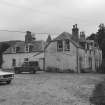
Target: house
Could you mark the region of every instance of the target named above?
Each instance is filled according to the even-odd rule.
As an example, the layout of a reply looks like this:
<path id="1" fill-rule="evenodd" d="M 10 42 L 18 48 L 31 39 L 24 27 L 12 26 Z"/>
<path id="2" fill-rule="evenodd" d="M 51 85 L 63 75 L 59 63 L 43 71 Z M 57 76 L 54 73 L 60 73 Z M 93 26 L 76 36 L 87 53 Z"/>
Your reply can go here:
<path id="1" fill-rule="evenodd" d="M 45 68 L 44 67 L 44 48 L 45 42 L 41 40 L 40 42 L 38 39 L 38 41 L 32 36 L 30 31 L 27 31 L 25 37 L 25 41 L 18 42 L 14 45 L 7 49 L 3 54 L 3 63 L 2 68 L 5 69 L 11 69 L 15 67 L 13 66 L 20 66 L 25 62 L 32 61 L 36 61 L 38 62 L 41 69 Z"/>
<path id="2" fill-rule="evenodd" d="M 72 32 L 72 34 L 68 33 L 69 32 L 64 32 L 62 33 L 57 37 L 51 41 L 50 42 L 45 48 L 45 68 L 46 70 L 50 69 L 54 69 L 59 70 L 63 72 L 66 71 L 79 72 L 79 73 L 85 71 L 89 70 L 88 71 L 96 72 L 96 68 L 98 68 L 100 66 L 101 62 L 101 54 L 102 56 L 101 50 L 97 47 L 99 46 L 95 46 L 94 41 L 86 40 L 85 37 L 85 33 L 83 32 L 80 33 L 80 37 L 79 34 L 79 30 L 76 23 L 76 25 L 73 25 Z"/>
<path id="3" fill-rule="evenodd" d="M 97 44 L 97 43 L 94 42 L 94 40 L 86 40 L 85 43 L 85 50 L 84 48 L 86 57 L 85 59 L 87 59 L 88 71 L 89 69 L 92 70 L 94 72 L 95 72 L 100 68 L 102 61 L 102 52 L 99 48 Z"/>

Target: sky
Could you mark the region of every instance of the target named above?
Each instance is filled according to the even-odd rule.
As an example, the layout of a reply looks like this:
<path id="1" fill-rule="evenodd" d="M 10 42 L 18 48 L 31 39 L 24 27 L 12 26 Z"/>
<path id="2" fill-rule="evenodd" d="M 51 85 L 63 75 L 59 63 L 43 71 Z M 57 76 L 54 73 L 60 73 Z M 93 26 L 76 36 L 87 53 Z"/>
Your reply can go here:
<path id="1" fill-rule="evenodd" d="M 72 27 L 74 24 L 78 24 L 79 31 L 85 31 L 86 35 L 87 36 L 88 36 L 92 33 L 98 32 L 97 31 L 98 27 L 100 23 L 105 23 L 105 11 L 104 13 L 105 7 L 105 0 L 0 0 L 0 30 L 9 30 L 9 32 L 5 31 L 0 31 L 0 41 L 13 40 L 24 40 L 25 33 L 15 32 L 10 32 L 10 30 L 14 30 L 23 32 L 30 31 L 39 39 L 44 39 L 48 36 L 46 35 L 50 34 L 53 38 L 54 37 L 65 31 L 72 33 L 71 32 Z M 36 34 L 34 33 L 43 33 L 43 34 Z M 49 33 L 48 34 L 44 34 L 44 33 L 47 33 Z"/>

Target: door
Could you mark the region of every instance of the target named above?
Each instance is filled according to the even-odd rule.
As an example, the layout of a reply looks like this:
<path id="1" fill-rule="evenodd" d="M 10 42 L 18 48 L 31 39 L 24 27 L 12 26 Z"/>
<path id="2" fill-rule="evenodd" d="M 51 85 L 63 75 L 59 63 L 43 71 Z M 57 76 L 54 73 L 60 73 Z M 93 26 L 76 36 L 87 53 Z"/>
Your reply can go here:
<path id="1" fill-rule="evenodd" d="M 93 58 L 89 57 L 89 69 L 92 70 L 92 59 Z"/>
<path id="2" fill-rule="evenodd" d="M 79 57 L 79 66 L 81 72 L 82 69 L 82 57 Z"/>
<path id="3" fill-rule="evenodd" d="M 12 62 L 12 66 L 15 67 L 16 65 L 16 59 L 13 59 Z"/>

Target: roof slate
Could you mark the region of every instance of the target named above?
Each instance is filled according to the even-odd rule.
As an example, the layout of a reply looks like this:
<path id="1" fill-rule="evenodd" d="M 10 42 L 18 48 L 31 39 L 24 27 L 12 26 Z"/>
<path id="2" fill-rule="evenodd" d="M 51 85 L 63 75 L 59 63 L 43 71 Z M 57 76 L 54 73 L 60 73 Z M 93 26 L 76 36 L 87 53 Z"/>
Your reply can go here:
<path id="1" fill-rule="evenodd" d="M 64 32 L 62 33 L 57 37 L 53 40 L 60 40 L 71 39 L 72 35 L 71 34 L 67 32 Z"/>
<path id="2" fill-rule="evenodd" d="M 72 38 L 72 34 L 71 34 L 67 32 L 64 32 L 62 33 L 57 37 L 54 39 L 52 40 L 55 41 L 64 40 L 68 39 L 77 47 L 82 48 L 79 43 L 75 42 Z"/>
<path id="3" fill-rule="evenodd" d="M 4 54 L 8 54 L 9 52 L 9 54 L 13 53 L 12 50 L 14 48 L 19 47 L 19 49 L 18 53 L 25 53 L 25 49 L 26 43 L 24 42 L 17 42 L 16 44 L 8 48 L 4 53 Z M 31 52 L 41 52 L 45 49 L 44 48 L 43 46 L 45 45 L 45 42 L 44 41 L 34 41 L 28 44 L 32 45 L 32 49 Z"/>

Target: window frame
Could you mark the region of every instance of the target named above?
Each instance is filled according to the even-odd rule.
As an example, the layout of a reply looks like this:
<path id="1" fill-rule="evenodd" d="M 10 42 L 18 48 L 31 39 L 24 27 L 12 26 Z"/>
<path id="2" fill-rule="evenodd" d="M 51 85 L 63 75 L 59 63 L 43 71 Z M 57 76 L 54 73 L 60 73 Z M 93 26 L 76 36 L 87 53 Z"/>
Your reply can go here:
<path id="1" fill-rule="evenodd" d="M 29 52 L 32 52 L 33 48 L 33 45 L 29 45 L 28 48 L 29 46 Z"/>
<path id="2" fill-rule="evenodd" d="M 70 51 L 70 41 L 71 40 L 67 39 L 63 42 L 65 42 L 65 51 Z M 67 43 L 67 41 L 68 41 L 68 42 Z"/>
<path id="3" fill-rule="evenodd" d="M 58 52 L 62 52 L 63 50 L 63 42 L 64 41 L 61 40 L 57 41 L 57 50 Z"/>
<path id="4" fill-rule="evenodd" d="M 21 47 L 16 47 L 16 53 L 19 52 L 20 48 Z"/>

